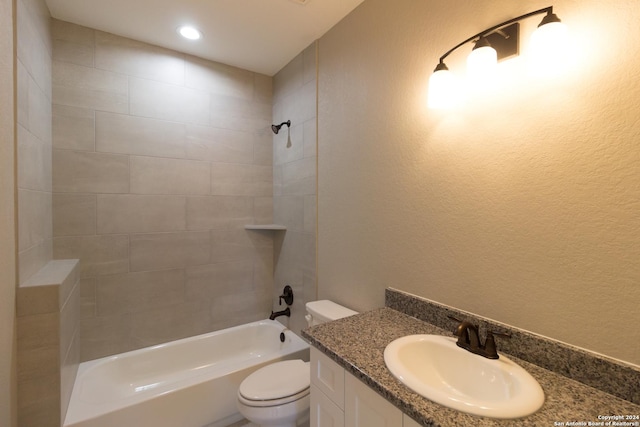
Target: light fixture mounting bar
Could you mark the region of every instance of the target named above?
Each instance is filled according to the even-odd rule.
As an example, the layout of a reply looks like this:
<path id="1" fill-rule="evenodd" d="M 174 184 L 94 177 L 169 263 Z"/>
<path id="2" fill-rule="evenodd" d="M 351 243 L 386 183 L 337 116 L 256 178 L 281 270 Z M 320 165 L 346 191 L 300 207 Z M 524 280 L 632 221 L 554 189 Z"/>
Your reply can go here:
<path id="1" fill-rule="evenodd" d="M 470 37 L 458 44 L 441 56 L 439 60 L 439 64 L 444 64 L 444 59 L 448 56 L 453 52 L 462 46 L 483 36 L 487 36 L 493 33 L 497 30 L 501 29 L 519 21 L 539 14 L 545 13 L 549 14 L 553 13 L 553 5 L 545 8 L 528 13 L 506 21 L 487 29 L 480 32 Z"/>

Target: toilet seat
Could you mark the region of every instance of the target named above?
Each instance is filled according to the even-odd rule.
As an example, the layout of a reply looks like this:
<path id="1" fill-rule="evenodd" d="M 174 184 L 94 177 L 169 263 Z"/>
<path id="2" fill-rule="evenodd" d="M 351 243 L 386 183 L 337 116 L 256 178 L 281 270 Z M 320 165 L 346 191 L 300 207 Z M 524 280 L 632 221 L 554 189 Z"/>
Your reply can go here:
<path id="1" fill-rule="evenodd" d="M 240 402 L 248 406 L 259 407 L 266 407 L 277 406 L 296 401 L 309 395 L 310 385 L 310 364 L 301 360 L 288 360 L 274 363 L 259 369 L 248 376 L 241 384 L 238 391 L 238 397 Z"/>

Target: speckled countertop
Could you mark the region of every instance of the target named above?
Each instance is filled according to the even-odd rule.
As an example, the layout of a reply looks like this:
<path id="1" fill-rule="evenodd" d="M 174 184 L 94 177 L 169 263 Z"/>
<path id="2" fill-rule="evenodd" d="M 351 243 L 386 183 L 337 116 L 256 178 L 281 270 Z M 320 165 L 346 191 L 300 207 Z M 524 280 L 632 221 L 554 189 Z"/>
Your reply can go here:
<path id="1" fill-rule="evenodd" d="M 509 355 L 510 359 L 524 367 L 541 385 L 545 393 L 545 403 L 539 411 L 527 417 L 513 420 L 498 420 L 466 414 L 435 403 L 413 392 L 393 377 L 384 362 L 383 353 L 386 346 L 396 338 L 413 334 L 436 334 L 452 336 L 449 332 L 390 308 L 386 307 L 305 329 L 302 334 L 310 343 L 380 394 L 405 413 L 424 426 L 527 426 L 538 427 L 542 426 L 599 425 L 594 423 L 603 422 L 597 416 L 612 415 L 640 415 L 640 406 Z"/>

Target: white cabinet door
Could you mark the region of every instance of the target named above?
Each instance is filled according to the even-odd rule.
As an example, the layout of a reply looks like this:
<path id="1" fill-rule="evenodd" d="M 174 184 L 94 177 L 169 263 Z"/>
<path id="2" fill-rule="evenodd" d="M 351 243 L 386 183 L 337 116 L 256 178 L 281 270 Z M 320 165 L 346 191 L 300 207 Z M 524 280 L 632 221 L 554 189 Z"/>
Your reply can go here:
<path id="1" fill-rule="evenodd" d="M 311 384 L 310 393 L 311 393 L 310 402 L 310 427 L 344 427 L 344 412 L 322 392 L 313 384 Z"/>
<path id="2" fill-rule="evenodd" d="M 343 368 L 320 351 L 312 347 L 310 354 L 311 383 L 313 384 L 336 404 L 340 409 L 344 409 L 344 378 L 345 372 Z"/>
<path id="3" fill-rule="evenodd" d="M 402 427 L 403 423 L 403 415 L 401 411 L 393 405 L 348 372 L 345 372 L 345 427 Z"/>

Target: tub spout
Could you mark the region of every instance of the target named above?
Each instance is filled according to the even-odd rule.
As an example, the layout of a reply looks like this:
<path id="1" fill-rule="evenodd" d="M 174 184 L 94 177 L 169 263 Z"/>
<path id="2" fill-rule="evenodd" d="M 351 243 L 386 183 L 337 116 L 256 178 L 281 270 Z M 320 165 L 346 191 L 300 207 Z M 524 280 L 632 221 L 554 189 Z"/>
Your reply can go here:
<path id="1" fill-rule="evenodd" d="M 269 317 L 270 320 L 274 320 L 278 317 L 283 315 L 289 317 L 291 316 L 290 308 L 288 306 L 286 309 L 281 311 L 275 312 L 272 311 L 270 316 Z"/>

